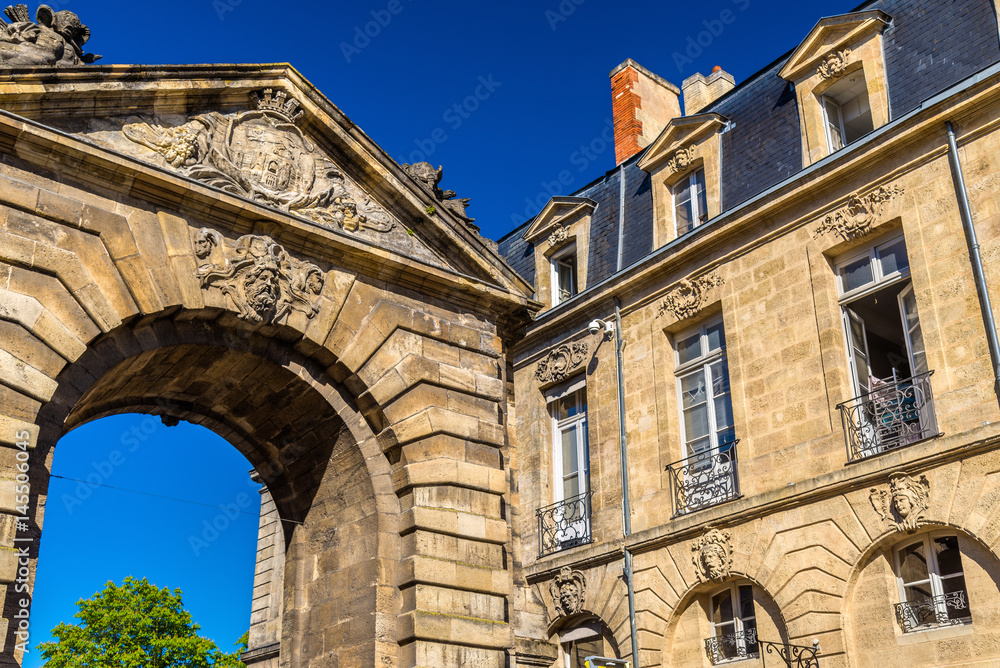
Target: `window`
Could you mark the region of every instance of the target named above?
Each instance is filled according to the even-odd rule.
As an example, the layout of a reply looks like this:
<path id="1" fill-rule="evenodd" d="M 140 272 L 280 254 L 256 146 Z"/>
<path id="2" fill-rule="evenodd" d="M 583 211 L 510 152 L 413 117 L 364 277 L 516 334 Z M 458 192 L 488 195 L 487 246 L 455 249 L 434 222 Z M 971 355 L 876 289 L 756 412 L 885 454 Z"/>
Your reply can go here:
<path id="1" fill-rule="evenodd" d="M 704 223 L 708 220 L 706 197 L 705 176 L 703 169 L 698 169 L 683 178 L 673 188 L 674 213 L 677 237 L 682 235 Z"/>
<path id="2" fill-rule="evenodd" d="M 895 606 L 897 620 L 905 633 L 945 625 L 971 623 L 971 615 L 967 599 L 966 586 L 957 536 L 944 534 L 926 534 L 897 548 L 894 552 L 900 603 Z"/>
<path id="3" fill-rule="evenodd" d="M 552 305 L 555 306 L 566 301 L 577 294 L 577 267 L 575 245 L 569 247 L 551 258 Z"/>
<path id="4" fill-rule="evenodd" d="M 676 352 L 679 408 L 684 458 L 667 466 L 676 515 L 715 505 L 739 497 L 735 433 L 725 348 L 723 322 L 719 319 L 677 336 L 675 344 Z"/>
<path id="5" fill-rule="evenodd" d="M 828 89 L 822 97 L 822 102 L 829 149 L 831 153 L 853 142 L 874 129 L 867 87 L 863 72 L 859 70 L 852 74 L 846 76 Z"/>
<path id="6" fill-rule="evenodd" d="M 686 456 L 706 455 L 706 463 L 711 455 L 728 449 L 735 437 L 728 371 L 725 353 L 725 337 L 723 323 L 720 319 L 677 337 L 676 354 L 682 437 Z"/>
<path id="7" fill-rule="evenodd" d="M 867 249 L 839 263 L 837 269 L 849 363 L 856 398 L 853 405 L 841 405 L 848 423 L 848 435 L 852 440 L 851 459 L 878 453 L 888 448 L 915 442 L 937 431 L 930 400 L 929 371 L 913 288 L 909 278 L 909 267 L 904 238 L 897 237 Z"/>
<path id="8" fill-rule="evenodd" d="M 587 432 L 587 399 L 585 381 L 581 376 L 580 379 L 550 394 L 548 400 L 552 423 L 553 445 L 553 491 L 554 503 L 538 511 L 541 555 L 591 542 L 589 490 L 589 456 Z"/>
<path id="9" fill-rule="evenodd" d="M 757 631 L 752 586 L 734 583 L 711 596 L 710 619 L 712 635 L 706 642 L 706 647 L 714 665 L 758 656 Z"/>

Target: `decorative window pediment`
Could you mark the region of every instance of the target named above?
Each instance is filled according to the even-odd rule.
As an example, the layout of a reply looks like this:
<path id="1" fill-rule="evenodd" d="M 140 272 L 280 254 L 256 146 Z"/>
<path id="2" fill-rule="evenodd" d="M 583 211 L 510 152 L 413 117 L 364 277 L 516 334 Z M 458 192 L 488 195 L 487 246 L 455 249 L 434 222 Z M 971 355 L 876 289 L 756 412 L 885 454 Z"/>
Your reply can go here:
<path id="1" fill-rule="evenodd" d="M 886 13 L 874 10 L 825 18 L 818 22 L 780 70 L 779 76 L 794 85 L 798 104 L 802 141 L 803 167 L 812 164 L 849 144 L 866 133 L 887 123 L 890 117 L 881 36 L 892 19 Z"/>
<path id="2" fill-rule="evenodd" d="M 637 164 L 639 168 L 650 174 L 653 188 L 656 247 L 661 246 L 717 215 L 721 212 L 721 182 L 720 136 L 728 120 L 715 112 L 672 119 Z M 676 219 L 679 208 L 678 196 L 695 203 L 683 221 Z M 690 180 L 690 189 L 685 188 L 685 179 Z"/>
<path id="3" fill-rule="evenodd" d="M 597 204 L 594 200 L 582 197 L 553 197 L 546 205 L 522 236 L 535 247 L 536 281 L 536 296 L 551 308 L 586 288 L 586 284 L 590 221 Z M 573 276 L 565 276 L 570 271 Z"/>

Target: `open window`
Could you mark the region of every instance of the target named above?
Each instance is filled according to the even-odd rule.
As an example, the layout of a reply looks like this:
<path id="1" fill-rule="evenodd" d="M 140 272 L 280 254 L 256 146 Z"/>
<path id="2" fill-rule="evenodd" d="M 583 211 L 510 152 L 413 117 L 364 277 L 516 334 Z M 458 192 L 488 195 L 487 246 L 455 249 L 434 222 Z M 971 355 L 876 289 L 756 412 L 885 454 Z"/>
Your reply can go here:
<path id="1" fill-rule="evenodd" d="M 920 536 L 897 547 L 894 551 L 894 564 L 900 600 L 895 607 L 897 620 L 904 634 L 941 626 L 972 623 L 958 538 L 955 534 L 933 533 Z"/>
<path id="2" fill-rule="evenodd" d="M 914 442 L 936 432 L 930 394 L 928 365 L 916 300 L 911 282 L 905 242 L 901 235 L 848 257 L 837 265 L 841 307 L 855 398 L 841 405 L 848 434 L 851 459 L 872 455 L 893 447 Z"/>
<path id="3" fill-rule="evenodd" d="M 708 221 L 708 216 L 705 179 L 705 173 L 703 169 L 697 169 L 680 179 L 672 188 L 674 217 L 676 236 L 680 236 Z"/>
<path id="4" fill-rule="evenodd" d="M 830 152 L 834 152 L 855 141 L 874 129 L 868 90 L 863 70 L 857 70 L 853 73 L 845 76 L 827 89 L 821 97 L 827 133 L 827 139 Z"/>
<path id="5" fill-rule="evenodd" d="M 577 294 L 577 257 L 575 243 L 571 245 L 552 256 L 550 260 L 551 271 L 552 301 L 553 306 L 563 303 Z"/>
<path id="6" fill-rule="evenodd" d="M 710 617 L 711 637 L 705 640 L 707 653 L 713 665 L 757 657 L 759 653 L 758 645 L 756 616 L 752 586 L 748 584 L 731 583 L 711 596 Z"/>

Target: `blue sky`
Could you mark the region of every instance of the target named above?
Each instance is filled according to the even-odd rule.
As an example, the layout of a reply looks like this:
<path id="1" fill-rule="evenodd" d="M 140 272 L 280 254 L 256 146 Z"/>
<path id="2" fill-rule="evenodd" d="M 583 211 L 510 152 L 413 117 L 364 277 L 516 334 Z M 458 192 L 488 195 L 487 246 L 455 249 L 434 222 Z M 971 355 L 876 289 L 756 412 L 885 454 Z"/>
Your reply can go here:
<path id="1" fill-rule="evenodd" d="M 720 65 L 740 82 L 798 44 L 821 16 L 850 12 L 856 4 L 823 0 L 807 4 L 767 0 L 700 0 L 696 2 L 610 2 L 594 0 L 423 3 L 413 0 L 276 4 L 261 0 L 155 0 L 138 3 L 69 1 L 48 4 L 77 12 L 93 32 L 87 49 L 105 55 L 103 63 L 177 63 L 290 62 L 395 159 L 445 165 L 443 186 L 473 200 L 469 212 L 494 240 L 536 213 L 552 194 L 568 194 L 615 167 L 614 147 L 601 140 L 611 116 L 609 70 L 629 57 L 679 86 L 684 78 Z M 61 495 L 76 493 L 76 483 L 52 480 L 32 619 L 33 645 L 60 621 L 71 621 L 76 601 L 129 574 L 184 591 L 186 604 L 207 634 L 226 650 L 247 627 L 257 522 L 244 514 L 197 554 L 189 542 L 223 511 L 99 488 L 80 504 L 65 504 Z M 62 438 L 55 452 L 54 474 L 85 479 L 119 450 L 125 459 L 111 473 L 108 484 L 216 505 L 234 504 L 242 493 L 252 497 L 246 512 L 255 513 L 259 499 L 247 476 L 248 464 L 232 447 L 206 430 L 184 424 L 168 430 L 152 417 L 116 416 L 83 427 Z M 135 451 L 121 441 L 133 427 L 150 431 Z M 574 175 L 569 187 L 557 183 L 563 169 Z M 41 664 L 33 651 L 24 665 L 33 668 Z"/>

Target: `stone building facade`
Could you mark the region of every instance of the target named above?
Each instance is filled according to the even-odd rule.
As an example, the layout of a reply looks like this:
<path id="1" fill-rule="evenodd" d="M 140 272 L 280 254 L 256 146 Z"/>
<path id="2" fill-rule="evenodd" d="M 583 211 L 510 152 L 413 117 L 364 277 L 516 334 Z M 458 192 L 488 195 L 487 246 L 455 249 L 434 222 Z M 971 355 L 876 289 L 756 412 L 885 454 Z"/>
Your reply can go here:
<path id="1" fill-rule="evenodd" d="M 785 665 L 778 651 L 799 665 L 834 667 L 1000 665 L 1000 414 L 995 320 L 1000 304 L 1000 47 L 996 9 L 988 0 L 941 3 L 876 0 L 848 14 L 821 19 L 796 48 L 738 85 L 721 69 L 674 86 L 630 60 L 611 72 L 619 165 L 577 193 L 552 199 L 540 214 L 500 240 L 501 253 L 534 288 L 544 307 L 513 348 L 517 461 L 515 629 L 517 666 L 576 667 L 591 655 L 626 661 L 635 666 Z M 685 113 L 658 117 L 649 110 L 678 109 L 682 100 Z M 976 233 L 980 263 L 967 232 Z"/>

